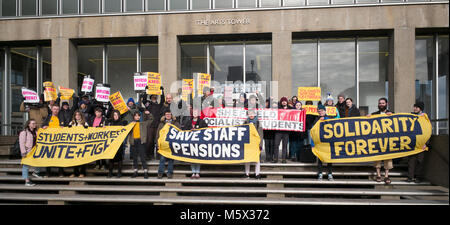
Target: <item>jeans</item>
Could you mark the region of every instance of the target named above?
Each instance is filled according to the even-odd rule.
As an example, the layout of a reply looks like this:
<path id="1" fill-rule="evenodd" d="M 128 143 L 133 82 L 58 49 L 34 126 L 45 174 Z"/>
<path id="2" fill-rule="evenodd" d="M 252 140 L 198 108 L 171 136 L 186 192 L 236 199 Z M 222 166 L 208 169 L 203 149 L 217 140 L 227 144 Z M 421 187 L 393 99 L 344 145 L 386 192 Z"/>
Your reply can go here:
<path id="1" fill-rule="evenodd" d="M 27 179 L 29 179 L 29 170 L 30 166 L 28 165 L 23 164 L 22 171 L 22 178 L 26 180 Z M 39 167 L 35 167 L 34 170 L 34 172 L 38 174 L 40 173 L 40 169 Z"/>
<path id="2" fill-rule="evenodd" d="M 274 154 L 274 160 L 277 161 L 278 161 L 279 155 L 279 147 L 281 140 L 282 142 L 282 159 L 285 160 L 286 158 L 287 151 L 287 147 L 289 140 L 289 132 L 284 131 L 280 131 L 276 133 L 275 132 L 274 146 L 274 150 L 273 148 Z"/>
<path id="3" fill-rule="evenodd" d="M 146 149 L 144 144 L 141 144 L 141 140 L 139 139 L 135 139 L 134 141 L 133 157 L 133 168 L 136 170 L 138 170 L 138 157 L 140 158 L 142 166 L 143 166 L 144 170 L 147 170 L 148 167 L 147 166 L 145 152 Z"/>
<path id="4" fill-rule="evenodd" d="M 199 174 L 200 172 L 200 164 L 191 164 L 191 169 L 193 174 Z"/>
<path id="5" fill-rule="evenodd" d="M 304 143 L 303 139 L 295 139 L 291 140 L 290 138 L 289 143 L 289 152 L 290 158 L 295 158 L 299 159 L 299 152 L 303 149 L 303 145 Z"/>
<path id="6" fill-rule="evenodd" d="M 158 174 L 163 174 L 165 169 L 165 165 L 166 157 L 165 157 L 162 155 L 160 155 L 160 159 L 159 163 Z M 168 164 L 168 174 L 173 174 L 173 166 L 174 160 L 172 159 L 167 158 Z"/>
<path id="7" fill-rule="evenodd" d="M 319 158 L 318 163 L 318 174 L 322 174 L 323 170 L 323 165 L 322 160 L 321 162 Z M 327 163 L 328 174 L 332 174 L 332 163 Z"/>

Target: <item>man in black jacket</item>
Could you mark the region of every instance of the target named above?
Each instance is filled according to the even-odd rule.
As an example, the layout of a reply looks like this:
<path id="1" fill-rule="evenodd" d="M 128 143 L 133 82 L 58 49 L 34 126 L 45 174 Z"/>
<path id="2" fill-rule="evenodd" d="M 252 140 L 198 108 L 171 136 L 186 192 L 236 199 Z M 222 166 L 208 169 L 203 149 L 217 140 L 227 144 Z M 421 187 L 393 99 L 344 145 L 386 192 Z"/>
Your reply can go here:
<path id="1" fill-rule="evenodd" d="M 160 101 L 160 103 L 157 102 L 157 96 L 155 95 L 151 95 L 150 97 L 150 101 L 145 102 L 144 104 L 151 114 L 154 119 L 151 124 L 147 127 L 147 149 L 146 154 L 148 159 L 150 160 L 153 158 L 155 151 L 154 152 L 155 147 L 157 130 L 159 123 L 159 118 L 161 118 L 161 110 L 165 102 L 164 88 L 161 86 L 162 93 Z M 147 95 L 145 93 L 143 99 L 145 100 L 147 99 Z M 156 158 L 158 159 L 160 155 L 156 154 Z"/>

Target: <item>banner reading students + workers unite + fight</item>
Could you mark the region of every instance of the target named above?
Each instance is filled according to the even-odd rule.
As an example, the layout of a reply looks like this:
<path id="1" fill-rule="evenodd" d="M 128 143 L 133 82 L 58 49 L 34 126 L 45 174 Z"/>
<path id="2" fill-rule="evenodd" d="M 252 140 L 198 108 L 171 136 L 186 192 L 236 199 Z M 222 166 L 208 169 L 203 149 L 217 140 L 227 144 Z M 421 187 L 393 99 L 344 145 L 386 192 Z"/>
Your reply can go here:
<path id="1" fill-rule="evenodd" d="M 184 131 L 171 124 L 167 124 L 160 130 L 160 136 L 158 140 L 158 152 L 165 157 L 185 162 L 205 164 L 230 164 L 252 162 L 258 162 L 260 155 L 260 144 L 261 138 L 253 124 L 247 124 L 234 126 L 211 128 L 204 128 L 193 130 Z"/>
<path id="2" fill-rule="evenodd" d="M 22 160 L 22 164 L 24 164 L 35 167 L 68 167 L 82 165 L 101 159 L 112 159 L 116 155 L 117 151 L 130 131 L 131 131 L 135 124 L 134 122 L 126 126 L 110 126 L 99 128 L 72 127 L 39 129 L 37 135 L 37 144 Z"/>
<path id="3" fill-rule="evenodd" d="M 314 144 L 312 151 L 322 162 L 329 163 L 370 162 L 404 157 L 420 153 L 428 149 L 423 147 L 431 136 L 431 124 L 427 115 L 417 115 L 405 113 L 400 113 L 389 115 L 373 115 L 369 117 L 357 117 L 341 119 L 319 120 L 311 130 L 311 136 Z"/>

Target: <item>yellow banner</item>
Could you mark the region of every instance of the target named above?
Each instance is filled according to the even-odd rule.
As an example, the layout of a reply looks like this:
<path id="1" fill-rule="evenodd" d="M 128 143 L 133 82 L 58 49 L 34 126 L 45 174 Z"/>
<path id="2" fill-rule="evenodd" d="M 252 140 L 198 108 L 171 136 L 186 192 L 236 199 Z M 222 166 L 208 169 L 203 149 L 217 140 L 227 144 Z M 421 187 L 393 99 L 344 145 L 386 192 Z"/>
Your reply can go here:
<path id="1" fill-rule="evenodd" d="M 182 98 L 184 101 L 188 101 L 188 97 L 189 95 L 193 95 L 193 88 L 194 80 L 192 79 L 182 79 Z"/>
<path id="2" fill-rule="evenodd" d="M 55 88 L 52 82 L 45 82 L 43 83 L 44 89 L 44 101 L 48 102 L 49 101 L 56 101 L 57 99 L 57 93 Z"/>
<path id="3" fill-rule="evenodd" d="M 429 148 L 422 149 L 431 136 L 432 128 L 428 116 L 425 114 L 421 116 L 405 113 L 399 113 L 390 115 L 373 115 L 369 117 L 358 117 L 339 119 L 319 120 L 311 130 L 312 144 L 312 151 L 322 162 L 333 163 L 367 162 L 398 158 L 416 154 L 428 149 Z"/>
<path id="4" fill-rule="evenodd" d="M 206 87 L 210 87 L 211 81 L 211 76 L 210 74 L 202 73 L 197 73 L 197 80 L 196 78 L 197 84 L 197 92 L 199 96 L 202 96 L 203 94 L 203 88 Z"/>
<path id="5" fill-rule="evenodd" d="M 131 123 L 126 126 L 110 126 L 99 128 L 72 127 L 39 129 L 37 135 L 37 145 L 28 153 L 26 157 L 22 159 L 22 164 L 29 165 L 35 167 L 69 167 L 86 164 L 101 159 L 112 159 L 128 134 L 136 123 Z"/>
<path id="6" fill-rule="evenodd" d="M 183 131 L 171 124 L 166 124 L 160 131 L 160 136 L 158 140 L 158 153 L 166 157 L 171 159 L 193 163 L 208 164 L 230 164 L 250 162 L 255 162 L 259 161 L 260 151 L 260 143 L 261 139 L 254 125 L 248 124 L 234 126 L 211 128 L 205 128 L 189 131 Z"/>
<path id="7" fill-rule="evenodd" d="M 304 105 L 303 104 L 302 109 L 306 110 L 306 115 L 314 115 L 318 116 L 319 115 L 317 110 L 317 106 L 311 105 Z"/>
<path id="8" fill-rule="evenodd" d="M 147 88 L 146 93 L 149 95 L 161 95 L 162 93 L 160 87 L 161 89 L 161 75 L 158 73 L 151 72 L 147 72 L 147 78 L 148 76 L 147 84 Z"/>
<path id="9" fill-rule="evenodd" d="M 307 100 L 314 101 L 320 101 L 321 99 L 321 88 L 319 87 L 298 87 L 298 96 L 297 96 L 299 101 L 309 101 Z"/>
<path id="10" fill-rule="evenodd" d="M 121 91 L 119 91 L 115 93 L 110 95 L 109 97 L 110 101 L 114 108 L 114 109 L 118 110 L 121 114 L 123 114 L 128 111 L 128 108 L 120 92 Z"/>
<path id="11" fill-rule="evenodd" d="M 61 95 L 60 99 L 63 100 L 72 100 L 72 97 L 74 93 L 74 89 L 65 88 L 61 86 L 58 87 L 58 88 Z"/>

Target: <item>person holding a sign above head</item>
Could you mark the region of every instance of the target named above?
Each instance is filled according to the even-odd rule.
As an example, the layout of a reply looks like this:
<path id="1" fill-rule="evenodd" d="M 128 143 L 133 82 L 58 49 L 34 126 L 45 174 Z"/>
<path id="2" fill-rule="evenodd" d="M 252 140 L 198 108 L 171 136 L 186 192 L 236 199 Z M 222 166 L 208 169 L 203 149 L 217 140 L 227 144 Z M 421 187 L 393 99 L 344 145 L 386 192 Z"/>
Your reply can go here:
<path id="1" fill-rule="evenodd" d="M 287 146 L 289 141 L 289 131 L 277 131 L 275 132 L 274 145 L 274 159 L 273 163 L 277 163 L 278 162 L 279 154 L 279 147 L 281 140 L 282 142 L 282 163 L 286 163 L 287 150 Z M 281 97 L 280 102 L 279 109 L 290 109 L 288 105 L 288 99 L 285 97 Z"/>
<path id="2" fill-rule="evenodd" d="M 130 133 L 128 138 L 130 146 L 134 147 L 133 154 L 133 164 L 134 172 L 132 178 L 138 177 L 138 157 L 140 158 L 142 166 L 144 169 L 144 178 L 147 179 L 148 177 L 148 166 L 147 166 L 145 153 L 146 149 L 147 135 L 148 126 L 152 123 L 154 119 L 149 110 L 145 110 L 143 114 L 143 118 L 141 122 L 141 116 L 139 112 L 134 112 L 133 117 L 135 124 L 132 131 Z"/>
<path id="3" fill-rule="evenodd" d="M 59 105 L 55 104 L 54 103 L 51 107 L 51 112 L 44 121 L 43 124 L 43 129 L 50 128 L 61 128 L 65 125 L 64 124 L 63 120 L 59 118 L 59 113 L 60 109 Z M 64 171 L 62 167 L 59 167 L 58 169 L 59 177 L 63 177 L 64 175 Z M 51 167 L 47 167 L 46 172 L 47 170 L 47 174 L 46 177 L 52 176 L 51 175 Z"/>
<path id="4" fill-rule="evenodd" d="M 318 122 L 317 121 L 321 120 L 330 119 L 326 114 L 326 107 L 321 104 L 319 104 L 318 107 L 318 111 L 319 115 L 315 121 L 314 124 Z M 319 158 L 318 161 L 318 180 L 322 180 L 323 178 L 323 165 L 321 160 Z M 328 180 L 331 181 L 333 180 L 332 171 L 332 163 L 327 163 L 328 173 Z M 311 138 L 311 146 L 314 147 L 314 143 Z"/>
<path id="5" fill-rule="evenodd" d="M 263 135 L 263 131 L 262 127 L 261 127 L 257 116 L 255 110 L 251 109 L 247 111 L 248 117 L 244 124 L 248 124 L 252 123 L 255 127 L 257 130 L 260 137 Z M 260 161 L 258 160 L 255 164 L 255 177 L 256 179 L 260 179 L 261 178 L 259 172 L 260 174 Z M 245 178 L 250 178 L 249 174 L 250 172 L 250 163 L 245 163 Z M 259 148 L 261 151 L 262 147 L 262 140 L 259 144 Z"/>
<path id="6" fill-rule="evenodd" d="M 178 128 L 182 128 L 178 121 L 176 121 L 176 117 L 173 116 L 170 110 L 165 112 L 163 117 L 161 118 L 160 123 L 157 130 L 156 140 L 158 140 L 160 131 L 165 125 L 167 123 L 168 123 L 172 124 Z M 158 179 L 160 179 L 163 177 L 165 165 L 166 157 L 160 154 L 160 158 L 158 172 Z M 172 159 L 167 158 L 168 164 L 168 169 L 167 176 L 170 180 L 173 176 L 173 166 L 174 160 Z"/>
<path id="7" fill-rule="evenodd" d="M 103 111 L 100 107 L 96 107 L 94 112 L 95 116 L 91 118 L 90 119 L 88 122 L 89 126 L 92 127 L 104 127 L 105 125 L 106 119 L 103 115 Z M 96 161 L 96 168 L 101 169 L 104 165 L 106 169 L 106 160 L 102 159 Z"/>
<path id="8" fill-rule="evenodd" d="M 393 162 L 392 158 L 387 160 L 380 161 L 376 161 L 374 165 L 376 169 L 377 173 L 376 180 L 377 182 L 381 182 L 381 164 L 383 161 L 385 171 L 385 175 L 384 182 L 389 185 L 391 181 L 389 177 L 389 170 L 394 168 L 393 167 Z M 382 114 L 391 115 L 394 113 L 389 110 L 388 109 L 388 100 L 383 97 L 378 100 L 378 108 L 379 110 L 371 114 L 366 115 L 369 117 L 372 115 Z"/>
<path id="9" fill-rule="evenodd" d="M 360 116 L 360 112 L 359 110 L 354 103 L 352 98 L 348 98 L 345 100 L 346 104 L 345 112 L 343 117 L 356 117 Z"/>
<path id="10" fill-rule="evenodd" d="M 25 158 L 35 145 L 36 143 L 36 134 L 37 124 L 35 120 L 33 119 L 29 119 L 25 124 L 24 130 L 22 130 L 19 134 L 19 141 L 20 151 L 23 158 Z M 24 164 L 23 163 L 22 172 L 22 177 L 25 181 L 25 186 L 35 186 L 35 184 L 34 183 L 30 181 L 28 172 L 29 170 L 29 166 Z M 40 178 L 39 174 L 40 170 L 40 168 L 36 167 L 32 175 L 35 177 Z"/>
<path id="11" fill-rule="evenodd" d="M 116 161 L 118 164 L 118 172 L 117 177 L 119 178 L 121 177 L 122 165 L 124 146 L 123 144 L 122 144 L 113 159 L 109 160 L 109 169 L 108 178 L 112 177 L 114 164 Z M 123 120 L 119 111 L 117 110 L 113 110 L 111 116 L 111 117 L 107 122 L 107 126 L 125 126 L 127 125 L 127 121 Z"/>
<path id="12" fill-rule="evenodd" d="M 58 115 L 59 117 L 62 121 L 65 127 L 67 127 L 72 120 L 72 117 L 74 112 L 78 107 L 78 98 L 77 98 L 74 93 L 72 96 L 73 100 L 73 105 L 74 106 L 70 107 L 68 102 L 66 101 L 62 102 L 60 110 Z M 59 104 L 61 100 L 61 93 L 58 93 L 58 97 L 55 103 L 59 105 Z"/>
<path id="13" fill-rule="evenodd" d="M 69 127 L 82 127 L 87 128 L 90 126 L 89 125 L 86 121 L 83 115 L 79 110 L 75 110 L 73 114 L 73 118 L 71 122 L 69 123 Z M 72 175 L 70 175 L 70 178 L 77 176 L 80 178 L 82 178 L 86 176 L 86 165 L 79 165 L 81 166 L 76 166 L 72 169 L 74 169 L 74 171 Z"/>
<path id="14" fill-rule="evenodd" d="M 190 119 L 186 120 L 185 121 L 182 127 L 183 130 L 190 130 L 203 128 L 208 127 L 208 126 L 204 120 L 200 118 L 201 110 L 197 108 L 196 109 L 192 109 L 192 117 L 191 115 Z M 200 178 L 200 164 L 191 164 L 192 175 L 191 178 Z"/>
<path id="15" fill-rule="evenodd" d="M 157 95 L 150 95 L 150 101 L 145 102 L 145 108 L 150 111 L 152 115 L 153 121 L 149 124 L 147 132 L 147 138 L 146 155 L 150 158 L 148 159 L 152 160 L 155 152 L 155 143 L 158 141 L 155 138 L 157 134 L 157 130 L 159 122 L 158 118 L 162 117 L 161 116 L 161 109 L 165 101 L 164 90 L 163 85 L 159 88 L 163 91 L 161 91 L 161 96 L 160 103 L 157 102 Z M 145 92 L 143 95 L 143 99 L 145 100 L 147 99 L 147 95 Z M 156 158 L 158 159 L 158 154 L 156 154 Z"/>

